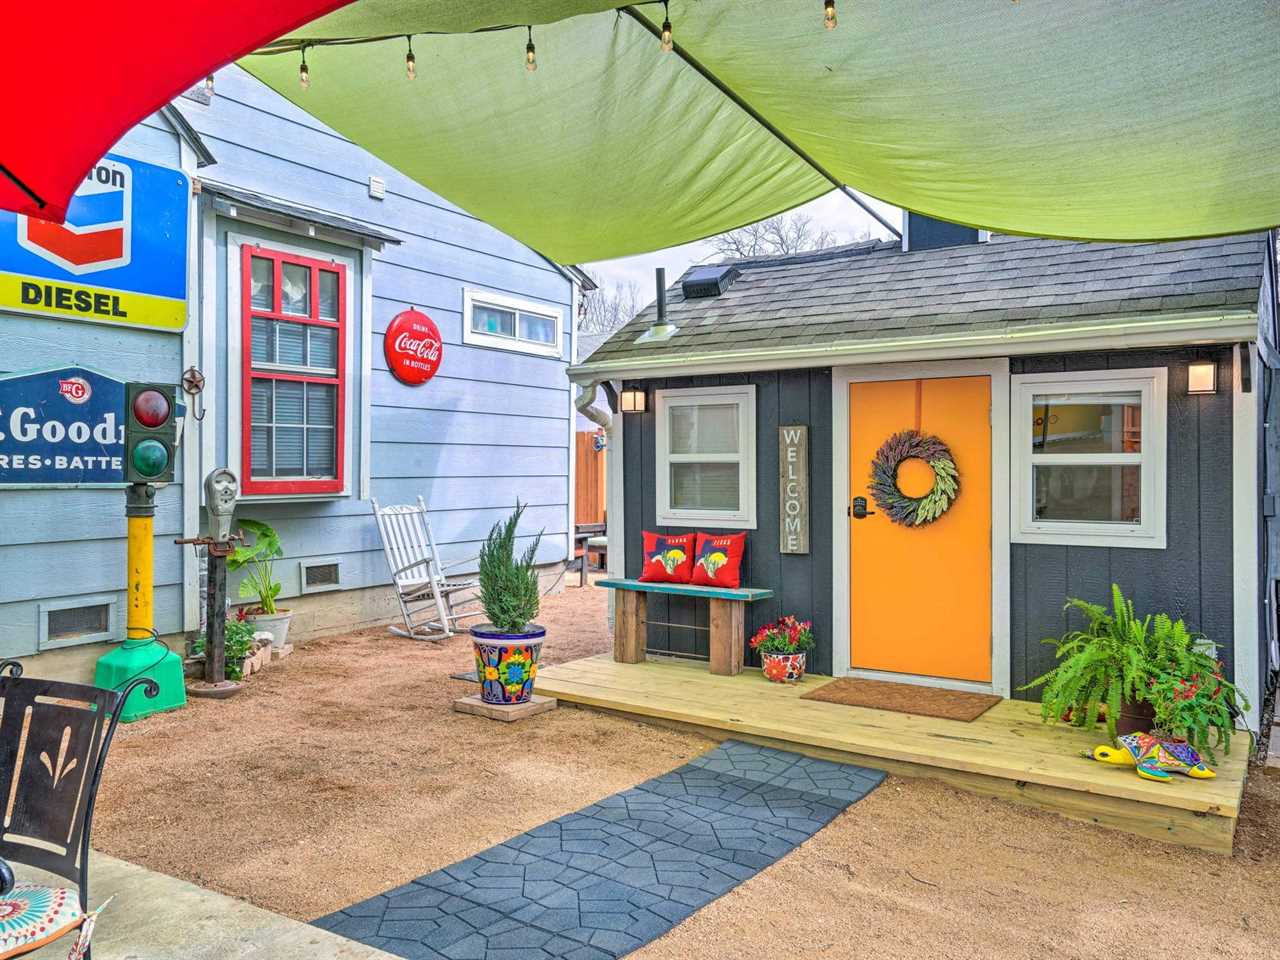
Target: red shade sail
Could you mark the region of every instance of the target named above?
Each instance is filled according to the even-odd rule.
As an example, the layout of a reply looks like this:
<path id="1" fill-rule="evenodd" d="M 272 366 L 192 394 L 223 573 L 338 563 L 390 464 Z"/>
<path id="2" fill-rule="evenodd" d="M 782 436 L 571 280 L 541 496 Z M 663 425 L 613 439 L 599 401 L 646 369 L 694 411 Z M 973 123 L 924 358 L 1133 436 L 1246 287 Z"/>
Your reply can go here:
<path id="1" fill-rule="evenodd" d="M 127 130 L 211 72 L 312 19 L 346 4 L 349 0 L 226 0 L 213 4 L 178 4 L 145 0 L 114 4 L 67 0 L 45 3 L 24 0 L 4 5 L 4 39 L 0 55 L 0 208 L 61 223 L 70 197 L 88 171 Z"/>

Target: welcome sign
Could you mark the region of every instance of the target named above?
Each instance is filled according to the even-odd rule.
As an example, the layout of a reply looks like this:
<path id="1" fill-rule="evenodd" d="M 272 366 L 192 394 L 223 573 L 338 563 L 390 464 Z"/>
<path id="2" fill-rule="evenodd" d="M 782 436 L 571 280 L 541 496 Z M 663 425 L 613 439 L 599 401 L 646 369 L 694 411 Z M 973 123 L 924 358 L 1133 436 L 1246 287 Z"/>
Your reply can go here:
<path id="1" fill-rule="evenodd" d="M 808 425 L 779 426 L 779 532 L 780 554 L 809 554 L 809 498 Z"/>
<path id="2" fill-rule="evenodd" d="M 187 232 L 190 183 L 181 171 L 110 154 L 93 167 L 73 197 L 62 225 L 0 210 L 0 311 L 6 311 L 180 332 L 187 320 Z"/>

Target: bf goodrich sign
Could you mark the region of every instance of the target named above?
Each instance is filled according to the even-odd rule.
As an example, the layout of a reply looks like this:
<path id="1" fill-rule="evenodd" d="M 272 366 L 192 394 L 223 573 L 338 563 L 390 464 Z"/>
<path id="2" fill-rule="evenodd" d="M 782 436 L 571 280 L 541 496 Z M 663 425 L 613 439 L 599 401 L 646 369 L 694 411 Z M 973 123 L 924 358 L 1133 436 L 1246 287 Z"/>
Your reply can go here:
<path id="1" fill-rule="evenodd" d="M 779 426 L 779 494 L 780 498 L 779 521 L 780 553 L 785 554 L 809 554 L 809 481 L 808 458 L 808 427 L 804 425 Z"/>

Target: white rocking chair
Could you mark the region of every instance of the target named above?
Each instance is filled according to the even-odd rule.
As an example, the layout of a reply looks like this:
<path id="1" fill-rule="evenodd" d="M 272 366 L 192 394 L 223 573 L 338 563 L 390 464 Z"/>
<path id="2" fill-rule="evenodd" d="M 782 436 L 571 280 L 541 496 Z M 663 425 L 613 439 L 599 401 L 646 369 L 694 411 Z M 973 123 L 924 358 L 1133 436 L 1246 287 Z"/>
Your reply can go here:
<path id="1" fill-rule="evenodd" d="M 375 517 L 405 624 L 404 628 L 390 627 L 396 635 L 414 639 L 441 642 L 455 634 L 455 626 L 459 620 L 480 615 L 483 611 L 462 609 L 479 602 L 477 578 L 454 578 L 447 575 L 448 569 L 475 562 L 475 558 L 443 565 L 440 560 L 423 498 L 419 495 L 416 505 L 395 505 L 380 507 L 376 499 L 372 501 Z"/>

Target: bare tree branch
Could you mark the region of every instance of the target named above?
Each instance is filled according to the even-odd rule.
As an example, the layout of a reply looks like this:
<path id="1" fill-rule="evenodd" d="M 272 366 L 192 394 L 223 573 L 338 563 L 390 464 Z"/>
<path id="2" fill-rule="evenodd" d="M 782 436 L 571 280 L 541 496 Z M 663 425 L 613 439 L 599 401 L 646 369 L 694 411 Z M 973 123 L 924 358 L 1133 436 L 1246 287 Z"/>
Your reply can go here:
<path id="1" fill-rule="evenodd" d="M 723 259 L 745 259 L 766 256 L 778 256 L 828 248 L 846 242 L 840 234 L 819 226 L 807 214 L 792 212 L 763 220 L 712 238 L 709 241 Z M 870 239 L 870 231 L 863 230 L 855 234 L 854 241 Z"/>
<path id="2" fill-rule="evenodd" d="M 644 306 L 640 293 L 640 286 L 635 280 L 613 283 L 588 270 L 588 274 L 597 285 L 597 289 L 583 294 L 584 315 L 580 318 L 579 327 L 580 332 L 591 334 L 612 333 L 632 320 Z"/>

